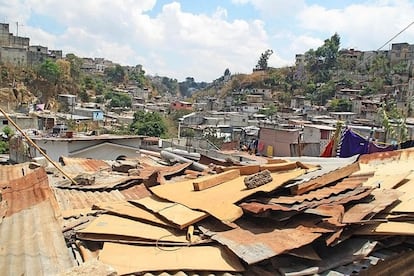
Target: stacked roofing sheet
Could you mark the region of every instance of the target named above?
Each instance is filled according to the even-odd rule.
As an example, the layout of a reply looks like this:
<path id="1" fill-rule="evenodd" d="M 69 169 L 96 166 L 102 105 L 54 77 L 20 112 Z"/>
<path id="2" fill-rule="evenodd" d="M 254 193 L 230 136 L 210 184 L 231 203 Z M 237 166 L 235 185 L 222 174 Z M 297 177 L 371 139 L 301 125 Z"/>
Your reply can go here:
<path id="1" fill-rule="evenodd" d="M 189 170 L 190 163 L 165 166 L 137 159 L 135 165 L 129 161 L 123 164 L 94 160 L 63 158 L 65 168 L 74 176 L 77 172 L 85 177 L 91 176 L 92 181 L 81 185 L 68 182 L 53 176 L 50 185 L 43 167 L 31 171 L 27 164 L 0 168 L 0 175 L 4 175 L 0 213 L 3 218 L 0 228 L 1 264 L 2 274 L 30 274 L 31 269 L 38 274 L 56 274 L 74 266 L 95 258 L 114 269 L 120 274 L 169 274 L 190 275 L 196 274 L 263 275 L 340 275 L 380 273 L 380 268 L 389 274 L 414 271 L 413 259 L 414 209 L 411 201 L 414 182 L 414 149 L 342 159 L 305 158 L 285 160 L 261 159 L 260 164 L 255 160 L 250 164 L 210 165 L 203 173 Z M 246 185 L 247 177 L 269 171 L 270 179 L 256 186 Z M 18 235 L 25 237 L 27 232 L 36 239 L 21 239 L 18 243 L 14 241 Z M 57 220 L 61 213 L 64 220 Z"/>

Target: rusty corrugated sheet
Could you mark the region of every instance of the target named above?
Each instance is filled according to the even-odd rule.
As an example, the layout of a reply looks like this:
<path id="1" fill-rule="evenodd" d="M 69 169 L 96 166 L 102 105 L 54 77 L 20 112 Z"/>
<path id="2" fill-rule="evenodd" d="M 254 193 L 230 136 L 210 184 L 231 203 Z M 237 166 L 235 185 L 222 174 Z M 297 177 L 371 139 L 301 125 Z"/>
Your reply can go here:
<path id="1" fill-rule="evenodd" d="M 360 156 L 359 160 L 358 161 L 363 164 L 378 164 L 391 162 L 399 160 L 403 161 L 408 160 L 414 160 L 414 148 L 410 148 L 408 149 L 391 151 L 383 152 L 379 152 Z"/>
<path id="2" fill-rule="evenodd" d="M 148 190 L 144 184 L 138 184 L 125 189 L 120 190 L 121 194 L 125 197 L 126 200 L 136 200 L 147 197 L 151 195 L 150 191 Z"/>
<path id="3" fill-rule="evenodd" d="M 124 196 L 121 192 L 117 190 L 107 191 L 85 191 L 73 189 L 67 189 L 55 188 L 54 191 L 61 210 L 82 209 L 91 208 L 95 204 L 107 202 L 111 202 L 120 201 L 126 200 Z"/>
<path id="4" fill-rule="evenodd" d="M 354 189 L 362 185 L 363 181 L 342 181 L 332 186 L 321 188 L 310 192 L 305 194 L 293 196 L 281 196 L 276 198 L 272 198 L 268 203 L 289 204 L 293 204 L 302 202 L 306 201 L 319 200 L 328 197 L 332 195 L 336 195 L 348 190 Z"/>
<path id="5" fill-rule="evenodd" d="M 91 159 L 81 158 L 76 158 L 62 157 L 62 161 L 65 166 L 64 168 L 66 172 L 76 174 L 88 172 L 95 172 L 111 168 L 109 164 L 102 160 Z"/>
<path id="6" fill-rule="evenodd" d="M 372 188 L 366 187 L 359 187 L 340 194 L 319 200 L 308 201 L 310 202 L 305 201 L 298 204 L 291 205 L 275 204 L 270 204 L 255 202 L 241 203 L 240 207 L 249 212 L 258 214 L 269 210 L 278 211 L 300 211 L 304 210 L 308 208 L 314 208 L 320 205 L 334 203 L 339 204 L 343 204 L 347 203 L 351 201 L 358 200 L 366 197 L 370 195 Z"/>
<path id="7" fill-rule="evenodd" d="M 355 261 L 363 259 L 373 251 L 377 243 L 378 242 L 366 239 L 351 239 L 335 247 L 322 247 L 317 251 L 320 255 L 322 259 L 321 261 L 301 261 L 297 259 L 289 264 L 289 266 L 282 266 L 278 268 L 282 275 L 298 276 L 301 275 L 313 275 L 317 273 L 322 273 L 338 266 L 351 263 Z M 277 266 L 276 261 L 273 266 Z"/>
<path id="8" fill-rule="evenodd" d="M 49 189 L 47 176 L 44 168 L 38 168 L 26 176 L 10 181 L 7 187 L 3 192 L 2 206 L 7 209 L 6 216 L 2 221 L 0 225 L 0 275 L 55 275 L 68 269 L 74 265 L 74 261 L 70 255 L 65 243 L 61 228 L 56 216 L 55 209 L 57 207 L 53 192 Z"/>
<path id="9" fill-rule="evenodd" d="M 30 173 L 32 171 L 29 167 L 29 163 L 21 163 L 23 164 L 9 165 L 1 165 L 0 168 L 0 187 L 7 185 L 10 180 L 18 179 L 26 174 Z"/>
<path id="10" fill-rule="evenodd" d="M 74 185 L 74 184 L 67 180 L 61 180 L 56 182 L 55 186 L 61 188 L 73 189 L 90 190 L 108 190 L 126 187 L 136 184 L 141 183 L 143 179 L 139 176 L 129 176 L 125 174 L 117 174 L 109 172 L 103 171 L 92 173 L 90 176 L 94 178 L 94 184 L 89 185 L 87 184 L 78 184 Z"/>
<path id="11" fill-rule="evenodd" d="M 40 167 L 21 177 L 16 179 L 10 180 L 7 185 L 4 185 L 1 192 L 2 194 L 2 201 L 7 203 L 7 207 L 5 215 L 9 216 L 21 211 L 46 200 L 50 200 L 55 212 L 58 213 L 58 206 L 54 195 L 49 186 L 48 178 L 44 168 Z"/>
<path id="12" fill-rule="evenodd" d="M 343 223 L 359 223 L 362 219 L 367 217 L 368 215 L 372 216 L 378 213 L 393 203 L 398 200 L 398 199 L 403 193 L 397 190 L 391 189 L 393 190 L 387 190 L 377 190 L 372 192 L 374 199 L 370 202 L 357 204 L 353 206 L 345 212 L 343 219 Z"/>
<path id="13" fill-rule="evenodd" d="M 291 188 L 298 185 L 309 181 L 336 170 L 356 162 L 359 156 L 355 156 L 347 158 L 333 158 L 311 157 L 285 157 L 286 160 L 293 161 L 299 161 L 306 164 L 319 165 L 321 169 L 310 172 L 295 179 L 296 180 L 286 187 Z"/>
<path id="14" fill-rule="evenodd" d="M 225 245 L 248 264 L 251 265 L 270 258 L 311 243 L 322 235 L 319 233 L 314 233 L 311 229 L 304 226 L 299 226 L 295 228 L 284 228 L 280 229 L 266 225 L 258 225 L 247 223 L 241 227 L 221 232 L 208 231 L 210 229 L 204 229 L 204 233 L 220 243 Z"/>

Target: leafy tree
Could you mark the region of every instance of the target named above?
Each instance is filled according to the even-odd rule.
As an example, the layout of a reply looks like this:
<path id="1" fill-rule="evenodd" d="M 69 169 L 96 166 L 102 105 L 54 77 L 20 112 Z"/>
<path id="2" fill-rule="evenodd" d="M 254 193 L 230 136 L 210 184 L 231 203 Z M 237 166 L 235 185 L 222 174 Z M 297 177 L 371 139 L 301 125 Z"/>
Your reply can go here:
<path id="1" fill-rule="evenodd" d="M 408 136 L 408 131 L 406 123 L 406 117 L 402 113 L 397 107 L 395 101 L 386 100 L 384 104 L 377 110 L 380 116 L 382 121 L 382 125 L 386 131 L 385 136 L 385 140 L 389 138 L 397 142 L 403 142 L 407 140 Z"/>
<path id="2" fill-rule="evenodd" d="M 66 61 L 67 59 L 70 63 L 70 74 L 73 80 L 75 80 L 75 81 L 80 79 L 82 75 L 81 67 L 83 63 L 82 59 L 71 53 L 70 53 L 66 55 Z"/>
<path id="3" fill-rule="evenodd" d="M 95 82 L 95 91 L 97 95 L 102 95 L 104 92 L 106 88 L 103 82 L 101 81 L 103 80 L 97 79 Z"/>
<path id="4" fill-rule="evenodd" d="M 138 111 L 134 113 L 134 117 L 133 122 L 130 126 L 130 130 L 134 133 L 138 135 L 143 135 L 157 137 L 163 136 L 167 131 L 167 127 L 164 121 L 162 116 L 157 112 L 150 112 Z"/>
<path id="5" fill-rule="evenodd" d="M 2 131 L 6 136 L 8 141 L 9 139 L 10 141 L 10 139 L 15 133 L 13 129 L 8 126 L 5 126 Z"/>
<path id="6" fill-rule="evenodd" d="M 268 68 L 268 61 L 271 55 L 273 54 L 273 50 L 269 49 L 262 53 L 261 55 L 256 66 L 256 69 L 259 70 L 267 70 Z"/>
<path id="7" fill-rule="evenodd" d="M 126 94 L 122 93 L 114 92 L 110 92 L 105 94 L 105 99 L 109 99 L 111 100 L 109 106 L 113 108 L 115 107 L 119 107 L 130 108 L 132 105 L 132 101 L 130 96 Z"/>
<path id="8" fill-rule="evenodd" d="M 224 76 L 227 77 L 225 76 L 230 76 L 231 74 L 230 70 L 228 69 L 230 68 L 226 68 L 224 72 Z"/>
<path id="9" fill-rule="evenodd" d="M 128 74 L 128 79 L 130 80 L 134 80 L 137 84 L 139 87 L 143 87 L 147 84 L 147 80 L 145 76 L 145 71 L 143 70 L 138 70 L 140 71 L 135 70 Z"/>
<path id="10" fill-rule="evenodd" d="M 320 83 L 327 82 L 331 77 L 330 70 L 334 69 L 337 65 L 338 57 L 339 56 L 340 38 L 336 32 L 330 39 L 326 39 L 323 45 L 319 47 L 316 51 L 312 49 L 309 50 L 305 53 L 306 69 L 315 83 Z"/>
<path id="11" fill-rule="evenodd" d="M 118 64 L 114 66 L 116 67 L 110 67 L 105 69 L 104 72 L 108 79 L 110 81 L 114 83 L 119 83 L 117 84 L 124 82 L 126 76 L 124 68 L 122 68 L 122 66 Z"/>
<path id="12" fill-rule="evenodd" d="M 91 90 L 95 88 L 95 83 L 94 79 L 90 76 L 85 76 L 85 78 L 83 80 L 84 86 L 87 90 Z"/>
<path id="13" fill-rule="evenodd" d="M 56 85 L 61 73 L 59 67 L 56 63 L 49 59 L 46 59 L 40 66 L 38 72 L 39 76 L 46 80 L 50 83 Z"/>
<path id="14" fill-rule="evenodd" d="M 0 140 L 0 154 L 8 153 L 9 151 L 9 144 L 10 138 L 14 135 L 14 131 L 9 126 L 5 126 L 2 130 L 3 134 L 6 136 L 5 139 L 6 140 Z"/>
<path id="15" fill-rule="evenodd" d="M 350 112 L 352 109 L 352 102 L 348 100 L 344 99 L 332 99 L 330 103 L 329 111 L 342 112 Z"/>
<path id="16" fill-rule="evenodd" d="M 82 89 L 79 93 L 78 95 L 82 102 L 88 102 L 90 101 L 90 97 L 88 93 L 87 93 L 85 89 Z"/>
<path id="17" fill-rule="evenodd" d="M 277 107 L 273 104 L 271 104 L 266 107 L 266 108 L 259 111 L 260 114 L 266 115 L 267 118 L 272 119 L 273 117 L 277 112 Z"/>

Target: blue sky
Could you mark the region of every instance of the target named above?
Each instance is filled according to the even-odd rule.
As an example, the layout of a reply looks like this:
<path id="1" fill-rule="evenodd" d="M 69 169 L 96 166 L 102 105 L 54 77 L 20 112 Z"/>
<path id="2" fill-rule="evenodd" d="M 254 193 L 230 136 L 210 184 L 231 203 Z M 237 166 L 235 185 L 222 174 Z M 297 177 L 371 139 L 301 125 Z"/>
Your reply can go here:
<path id="1" fill-rule="evenodd" d="M 198 81 L 211 81 L 221 76 L 228 67 L 232 73 L 250 73 L 256 64 L 261 53 L 271 48 L 274 52 L 269 61 L 269 66 L 280 67 L 294 64 L 295 55 L 320 46 L 324 41 L 336 32 L 341 36 L 341 48 L 353 48 L 361 50 L 375 50 L 400 31 L 414 21 L 414 0 L 369 0 L 365 1 L 293 0 L 187 0 L 181 1 L 159 0 L 96 0 L 79 1 L 59 0 L 0 0 L 0 20 L 10 24 L 11 31 L 16 34 L 16 21 L 19 27 L 19 35 L 30 37 L 32 45 L 42 45 L 54 49 L 62 49 L 64 54 L 73 53 L 81 57 L 102 57 L 124 65 L 132 65 L 141 64 L 148 74 L 166 76 L 182 81 L 187 77 L 193 77 Z M 414 44 L 414 24 L 393 41 Z M 384 49 L 391 47 L 387 44 Z"/>

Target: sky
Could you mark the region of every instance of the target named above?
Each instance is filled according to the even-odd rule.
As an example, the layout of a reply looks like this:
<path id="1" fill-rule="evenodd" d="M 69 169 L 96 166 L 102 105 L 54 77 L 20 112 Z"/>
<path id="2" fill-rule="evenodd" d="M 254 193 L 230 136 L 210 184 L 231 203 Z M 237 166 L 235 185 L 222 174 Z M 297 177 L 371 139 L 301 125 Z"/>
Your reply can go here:
<path id="1" fill-rule="evenodd" d="M 414 0 L 368 0 L 364 1 L 344 0 L 339 1 L 325 0 L 186 0 L 179 1 L 161 0 L 0 0 L 0 22 L 9 23 L 11 33 L 30 38 L 30 44 L 46 46 L 50 49 L 63 50 L 63 54 L 73 53 L 80 57 L 102 57 L 122 65 L 142 65 L 147 74 L 170 77 L 182 81 L 191 76 L 198 82 L 204 81 L 209 82 L 222 76 L 227 67 L 232 74 L 243 73 L 251 73 L 262 53 L 269 49 L 274 50 L 267 65 L 278 68 L 295 64 L 295 54 L 300 54 L 323 45 L 324 40 L 336 33 L 341 37 L 341 48 L 351 48 L 363 51 L 377 50 L 385 44 L 383 50 L 390 49 L 392 43 L 407 42 L 414 45 L 414 25 L 410 25 L 414 20 Z M 409 25 L 410 27 L 389 43 L 385 43 Z"/>

